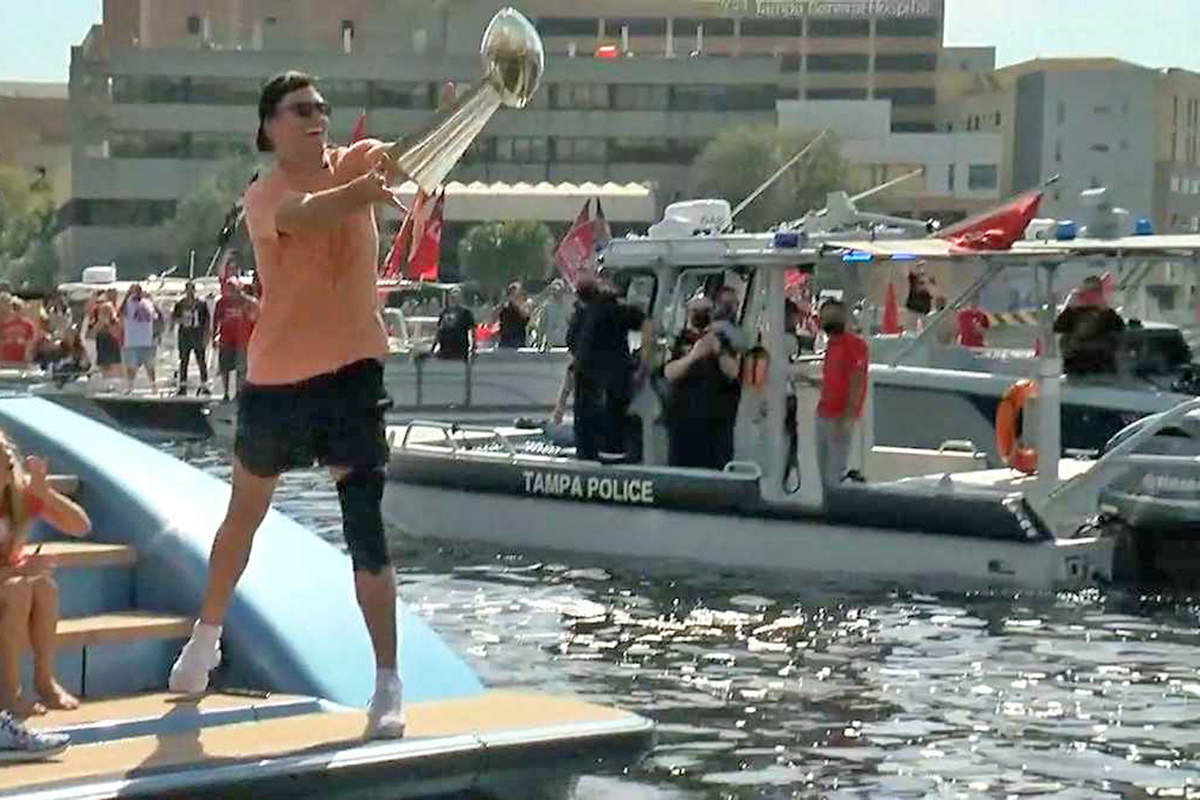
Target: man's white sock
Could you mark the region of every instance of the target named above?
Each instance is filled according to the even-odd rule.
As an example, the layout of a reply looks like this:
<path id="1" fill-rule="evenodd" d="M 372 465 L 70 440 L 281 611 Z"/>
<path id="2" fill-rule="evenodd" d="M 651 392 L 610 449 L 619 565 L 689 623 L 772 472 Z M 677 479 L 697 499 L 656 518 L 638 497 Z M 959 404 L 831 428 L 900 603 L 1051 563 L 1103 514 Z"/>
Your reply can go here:
<path id="1" fill-rule="evenodd" d="M 398 671 L 394 668 L 388 668 L 388 669 L 377 667 L 376 686 L 376 690 L 392 686 L 400 682 Z"/>
<path id="2" fill-rule="evenodd" d="M 197 644 L 209 647 L 215 647 L 219 641 L 222 631 L 222 625 L 209 624 L 198 621 L 195 625 L 193 631 L 192 638 Z"/>

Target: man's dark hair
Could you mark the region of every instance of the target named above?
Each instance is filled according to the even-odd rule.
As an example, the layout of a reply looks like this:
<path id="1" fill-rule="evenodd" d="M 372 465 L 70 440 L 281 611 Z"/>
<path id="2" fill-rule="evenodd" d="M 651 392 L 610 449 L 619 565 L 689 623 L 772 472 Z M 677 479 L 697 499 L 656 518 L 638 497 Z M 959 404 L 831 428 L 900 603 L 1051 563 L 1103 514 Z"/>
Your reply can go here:
<path id="1" fill-rule="evenodd" d="M 278 105 L 285 96 L 294 91 L 315 85 L 315 79 L 306 73 L 290 70 L 277 75 L 265 84 L 261 91 L 258 107 L 259 125 L 256 141 L 258 152 L 272 152 L 273 145 L 266 133 L 264 127 L 266 121 L 275 115 Z"/>

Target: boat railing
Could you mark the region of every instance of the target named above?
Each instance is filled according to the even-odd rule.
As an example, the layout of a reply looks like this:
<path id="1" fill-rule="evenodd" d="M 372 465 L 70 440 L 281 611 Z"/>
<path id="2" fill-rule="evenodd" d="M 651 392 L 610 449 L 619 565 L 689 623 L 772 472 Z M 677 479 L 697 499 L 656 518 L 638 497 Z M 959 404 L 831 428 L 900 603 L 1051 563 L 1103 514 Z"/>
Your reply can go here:
<path id="1" fill-rule="evenodd" d="M 1143 426 L 1102 455 L 1089 470 L 1056 486 L 1042 499 L 1034 499 L 1035 508 L 1060 536 L 1069 535 L 1088 517 L 1096 512 L 1101 491 L 1112 480 L 1115 473 L 1133 466 L 1200 466 L 1200 457 L 1163 454 L 1139 453 L 1135 451 L 1165 428 L 1194 412 L 1200 411 L 1200 397 L 1179 403 L 1166 411 L 1145 418 Z"/>
<path id="2" fill-rule="evenodd" d="M 400 446 L 401 450 L 408 449 L 413 432 L 421 429 L 437 431 L 441 434 L 441 439 L 438 443 L 449 448 L 453 455 L 458 455 L 463 448 L 456 434 L 462 433 L 482 435 L 483 440 L 497 443 L 511 460 L 516 460 L 518 452 L 508 437 L 499 429 L 491 426 L 421 420 L 414 420 L 405 427 Z M 429 445 L 424 442 L 412 444 Z"/>

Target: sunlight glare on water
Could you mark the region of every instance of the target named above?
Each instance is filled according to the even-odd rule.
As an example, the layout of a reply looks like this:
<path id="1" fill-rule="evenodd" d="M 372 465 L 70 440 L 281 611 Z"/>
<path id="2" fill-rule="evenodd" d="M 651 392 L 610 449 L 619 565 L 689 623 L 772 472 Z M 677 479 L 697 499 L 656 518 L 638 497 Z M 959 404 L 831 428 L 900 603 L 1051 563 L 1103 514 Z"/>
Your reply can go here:
<path id="1" fill-rule="evenodd" d="M 1045 797 L 1061 799 L 1200 797 L 1200 651 L 1196 601 L 1086 591 L 1048 596 L 969 594 L 926 595 L 752 574 L 663 567 L 648 572 L 637 563 L 414 541 L 392 532 L 403 596 L 474 666 L 489 686 L 531 686 L 547 692 L 569 692 L 645 714 L 659 724 L 659 744 L 623 776 L 596 774 L 573 783 L 572 798 L 606 798 L 976 798 Z M 285 475 L 275 505 L 333 542 L 340 542 L 339 510 L 334 489 L 320 470 Z M 230 471 L 227 455 L 208 445 L 173 445 L 170 451 L 226 480 Z"/>

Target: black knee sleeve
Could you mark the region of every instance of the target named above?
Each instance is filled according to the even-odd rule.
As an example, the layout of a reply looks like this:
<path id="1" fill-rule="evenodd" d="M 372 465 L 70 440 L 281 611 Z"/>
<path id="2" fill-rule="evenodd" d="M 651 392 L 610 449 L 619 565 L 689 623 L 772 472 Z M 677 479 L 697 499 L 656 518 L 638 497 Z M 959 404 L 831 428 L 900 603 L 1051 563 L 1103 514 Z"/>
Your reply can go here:
<path id="1" fill-rule="evenodd" d="M 337 491 L 342 513 L 344 537 L 350 554 L 354 570 L 378 573 L 391 564 L 384 532 L 381 507 L 384 484 L 384 474 L 381 468 L 355 467 L 341 480 L 337 482 Z"/>

